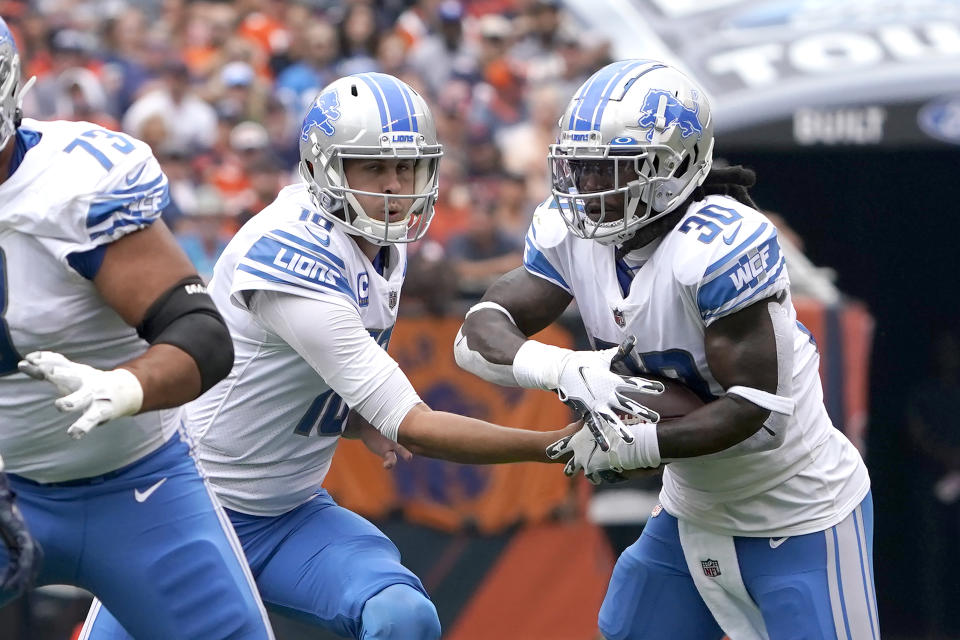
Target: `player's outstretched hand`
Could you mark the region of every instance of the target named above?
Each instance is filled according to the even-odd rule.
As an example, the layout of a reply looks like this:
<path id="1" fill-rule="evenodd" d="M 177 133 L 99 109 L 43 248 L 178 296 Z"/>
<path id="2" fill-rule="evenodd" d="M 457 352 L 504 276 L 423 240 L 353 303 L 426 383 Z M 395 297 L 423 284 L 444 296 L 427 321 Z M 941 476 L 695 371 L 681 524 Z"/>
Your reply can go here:
<path id="1" fill-rule="evenodd" d="M 389 439 L 369 424 L 365 423 L 360 427 L 360 438 L 368 450 L 375 454 L 383 460 L 383 468 L 389 470 L 396 466 L 399 459 L 406 461 L 412 460 L 413 454 L 408 449 L 399 443 Z"/>
<path id="2" fill-rule="evenodd" d="M 656 448 L 656 425 L 651 423 L 641 423 L 624 427 L 632 433 L 629 442 L 621 438 L 613 438 L 607 451 L 602 450 L 589 426 L 590 418 L 588 418 L 584 428 L 549 445 L 545 452 L 550 459 L 560 459 L 572 453 L 564 468 L 565 475 L 571 477 L 581 470 L 592 484 L 604 482 L 619 482 L 627 479 L 622 473 L 628 470 L 657 467 L 660 463 L 659 452 Z M 595 430 L 603 431 L 605 427 L 599 427 Z"/>
<path id="3" fill-rule="evenodd" d="M 638 377 L 621 376 L 611 371 L 612 362 L 623 358 L 632 346 L 632 339 L 627 346 L 599 351 L 575 351 L 567 355 L 560 371 L 558 392 L 560 399 L 586 419 L 586 424 L 601 450 L 607 451 L 612 447 L 604 426 L 615 431 L 623 442 L 633 443 L 633 436 L 616 412 L 628 413 L 644 422 L 655 423 L 660 419 L 658 413 L 625 395 L 631 392 L 659 394 L 665 390 L 661 382 Z"/>
<path id="4" fill-rule="evenodd" d="M 71 361 L 61 354 L 47 351 L 29 353 L 18 365 L 20 371 L 36 379 L 45 380 L 53 384 L 62 396 L 53 403 L 62 412 L 82 412 L 81 416 L 68 429 L 68 434 L 75 439 L 81 438 L 94 428 L 116 418 L 135 414 L 140 410 L 143 400 L 143 391 L 139 381 L 133 373 L 124 369 L 105 371 Z"/>
<path id="5" fill-rule="evenodd" d="M 0 593 L 5 598 L 11 594 L 15 597 L 30 588 L 39 573 L 42 562 L 42 551 L 30 534 L 26 524 L 14 500 L 14 493 L 9 487 L 5 474 L 0 471 L 0 537 L 7 548 L 8 563 L 0 577 Z"/>

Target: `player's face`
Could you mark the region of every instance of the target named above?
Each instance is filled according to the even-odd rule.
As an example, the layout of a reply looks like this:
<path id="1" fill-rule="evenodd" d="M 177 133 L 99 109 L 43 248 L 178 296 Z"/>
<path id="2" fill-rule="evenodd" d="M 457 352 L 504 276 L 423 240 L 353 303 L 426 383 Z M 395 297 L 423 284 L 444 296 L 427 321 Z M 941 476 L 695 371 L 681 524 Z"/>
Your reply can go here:
<path id="1" fill-rule="evenodd" d="M 622 190 L 625 185 L 638 179 L 633 158 L 609 158 L 593 160 L 569 160 L 571 178 L 579 194 L 586 195 L 621 189 L 602 197 L 584 198 L 585 213 L 595 222 L 607 222 L 623 219 L 625 195 Z"/>
<path id="2" fill-rule="evenodd" d="M 344 159 L 344 172 L 349 188 L 361 191 L 383 194 L 410 195 L 414 193 L 415 161 L 406 159 Z M 382 221 L 389 215 L 389 222 L 399 221 L 405 217 L 415 200 L 411 198 L 385 198 L 380 195 L 370 195 L 354 194 L 367 215 L 374 219 Z"/>

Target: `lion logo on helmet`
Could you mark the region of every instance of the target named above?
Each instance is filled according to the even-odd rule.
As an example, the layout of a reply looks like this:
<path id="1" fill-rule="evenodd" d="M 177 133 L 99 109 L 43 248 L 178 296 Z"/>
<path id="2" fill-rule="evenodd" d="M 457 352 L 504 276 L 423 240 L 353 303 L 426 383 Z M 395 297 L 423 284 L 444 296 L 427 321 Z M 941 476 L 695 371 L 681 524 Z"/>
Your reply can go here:
<path id="1" fill-rule="evenodd" d="M 657 119 L 661 112 L 661 101 L 664 105 L 662 115 L 665 120 L 662 128 L 666 130 L 676 126 L 680 126 L 682 138 L 695 134 L 699 137 L 703 131 L 703 126 L 699 120 L 699 103 L 695 102 L 695 108 L 691 109 L 683 104 L 671 92 L 660 89 L 650 89 L 644 99 L 637 125 L 648 130 L 646 134 L 647 142 L 652 141 Z M 694 100 L 697 101 L 697 96 L 694 92 Z"/>
<path id="2" fill-rule="evenodd" d="M 336 130 L 332 123 L 340 119 L 341 113 L 339 100 L 336 90 L 332 90 L 319 95 L 306 117 L 301 133 L 301 139 L 307 142 L 310 129 L 314 127 L 319 128 L 326 136 L 332 136 Z"/>

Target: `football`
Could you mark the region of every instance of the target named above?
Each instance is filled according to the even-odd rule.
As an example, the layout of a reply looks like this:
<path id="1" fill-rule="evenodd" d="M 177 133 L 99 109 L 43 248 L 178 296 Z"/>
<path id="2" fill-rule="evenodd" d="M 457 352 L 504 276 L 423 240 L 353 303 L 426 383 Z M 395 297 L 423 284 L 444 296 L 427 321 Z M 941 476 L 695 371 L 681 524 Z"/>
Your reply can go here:
<path id="1" fill-rule="evenodd" d="M 677 380 L 665 377 L 648 374 L 640 374 L 643 378 L 660 381 L 666 387 L 662 394 L 653 394 L 638 392 L 632 392 L 625 394 L 632 399 L 657 412 L 660 416 L 660 421 L 667 421 L 681 417 L 704 405 L 704 401 L 688 387 Z"/>

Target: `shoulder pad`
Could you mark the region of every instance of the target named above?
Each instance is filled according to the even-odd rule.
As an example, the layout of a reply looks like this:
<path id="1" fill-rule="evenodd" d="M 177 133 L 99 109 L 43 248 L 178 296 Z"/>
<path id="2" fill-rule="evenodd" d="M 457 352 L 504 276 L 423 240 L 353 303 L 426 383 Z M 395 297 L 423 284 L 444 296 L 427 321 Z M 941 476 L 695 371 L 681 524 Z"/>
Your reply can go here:
<path id="1" fill-rule="evenodd" d="M 569 234 L 566 224 L 561 216 L 553 198 L 549 198 L 538 206 L 535 210 L 528 234 L 528 238 L 532 236 L 538 246 L 542 248 L 552 248 L 558 246 L 566 239 Z"/>

